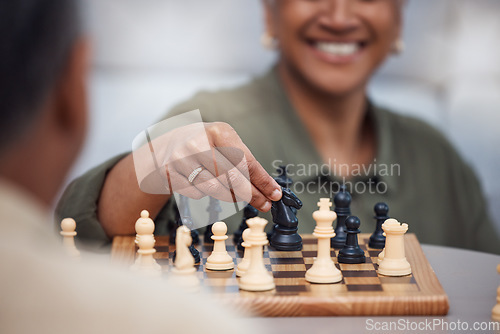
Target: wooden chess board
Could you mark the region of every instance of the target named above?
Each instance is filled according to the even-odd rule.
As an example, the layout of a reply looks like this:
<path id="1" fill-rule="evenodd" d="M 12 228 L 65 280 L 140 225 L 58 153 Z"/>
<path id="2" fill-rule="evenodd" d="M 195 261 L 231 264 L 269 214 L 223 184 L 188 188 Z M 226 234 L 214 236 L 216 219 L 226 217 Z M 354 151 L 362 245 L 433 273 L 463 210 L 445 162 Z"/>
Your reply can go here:
<path id="1" fill-rule="evenodd" d="M 415 235 L 411 234 L 405 235 L 405 249 L 407 258 L 411 265 L 413 274 L 405 277 L 386 277 L 376 274 L 378 250 L 367 248 L 369 234 L 360 234 L 359 243 L 364 250 L 367 259 L 365 264 L 338 264 L 336 257 L 338 251 L 331 252 L 334 261 L 343 274 L 343 281 L 335 284 L 313 284 L 305 281 L 305 273 L 312 265 L 317 249 L 316 239 L 311 235 L 303 235 L 303 250 L 294 252 L 279 252 L 265 246 L 264 259 L 267 269 L 273 273 L 276 289 L 268 292 L 254 292 L 240 291 L 234 271 L 215 271 L 205 270 L 204 265 L 212 250 L 212 244 L 197 245 L 202 259 L 197 274 L 201 281 L 202 289 L 207 291 L 223 302 L 259 316 L 332 316 L 405 315 L 446 315 L 449 307 L 448 299 L 435 274 L 428 262 Z M 114 238 L 112 250 L 112 261 L 129 265 L 133 263 L 136 254 L 135 237 L 126 236 Z M 156 241 L 156 258 L 167 274 L 173 265 L 172 256 L 176 245 L 169 245 L 169 236 L 157 236 Z M 228 252 L 235 260 L 236 264 L 240 262 L 243 254 L 236 250 L 231 237 L 227 241 Z"/>

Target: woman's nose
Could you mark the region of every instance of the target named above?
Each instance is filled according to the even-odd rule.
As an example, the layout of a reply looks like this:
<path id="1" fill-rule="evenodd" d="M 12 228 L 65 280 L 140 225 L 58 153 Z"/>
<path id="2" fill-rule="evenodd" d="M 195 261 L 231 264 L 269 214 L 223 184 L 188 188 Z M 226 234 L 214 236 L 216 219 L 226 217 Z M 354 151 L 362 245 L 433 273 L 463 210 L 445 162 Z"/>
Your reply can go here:
<path id="1" fill-rule="evenodd" d="M 352 29 L 358 27 L 359 21 L 354 9 L 354 0 L 320 0 L 320 2 L 323 2 L 323 12 L 319 19 L 320 24 L 329 29 L 336 31 L 341 32 Z"/>

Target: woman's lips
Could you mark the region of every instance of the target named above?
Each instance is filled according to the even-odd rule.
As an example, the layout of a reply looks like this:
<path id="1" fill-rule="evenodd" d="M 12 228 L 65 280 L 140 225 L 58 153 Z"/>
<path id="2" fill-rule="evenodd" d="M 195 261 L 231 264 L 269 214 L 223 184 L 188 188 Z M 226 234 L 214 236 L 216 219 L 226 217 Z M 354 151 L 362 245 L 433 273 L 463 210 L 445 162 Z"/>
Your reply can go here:
<path id="1" fill-rule="evenodd" d="M 343 42 L 321 41 L 316 41 L 309 44 L 314 54 L 320 59 L 329 63 L 338 64 L 353 62 L 357 59 L 364 49 L 365 43 L 359 42 Z"/>

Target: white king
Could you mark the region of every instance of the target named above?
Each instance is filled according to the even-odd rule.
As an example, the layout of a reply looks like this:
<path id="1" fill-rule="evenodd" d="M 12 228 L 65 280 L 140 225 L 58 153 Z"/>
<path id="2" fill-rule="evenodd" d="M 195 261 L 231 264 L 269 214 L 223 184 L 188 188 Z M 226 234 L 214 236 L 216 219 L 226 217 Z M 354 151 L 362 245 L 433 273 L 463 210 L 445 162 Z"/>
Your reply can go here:
<path id="1" fill-rule="evenodd" d="M 318 238 L 318 250 L 317 257 L 314 262 L 312 267 L 307 271 L 305 277 L 307 281 L 314 283 L 336 283 L 342 280 L 341 270 L 337 269 L 331 257 L 330 250 L 330 239 L 335 236 L 335 233 L 332 225 L 337 216 L 335 212 L 330 210 L 332 204 L 329 198 L 321 198 L 318 204 L 320 210 L 313 212 L 313 217 L 316 222 L 316 226 L 313 235 Z"/>

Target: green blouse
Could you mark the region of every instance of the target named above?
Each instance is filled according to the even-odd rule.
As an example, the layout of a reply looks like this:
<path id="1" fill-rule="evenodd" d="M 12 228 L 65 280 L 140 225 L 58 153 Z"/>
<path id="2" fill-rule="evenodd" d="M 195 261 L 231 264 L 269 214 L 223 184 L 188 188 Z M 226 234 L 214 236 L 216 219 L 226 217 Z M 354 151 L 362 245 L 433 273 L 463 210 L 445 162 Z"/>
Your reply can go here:
<path id="1" fill-rule="evenodd" d="M 447 140 L 436 130 L 424 122 L 370 105 L 367 111 L 376 131 L 376 158 L 370 166 L 362 166 L 350 170 L 353 177 L 345 181 L 353 199 L 351 207 L 352 214 L 361 218 L 361 232 L 372 233 L 375 227 L 373 206 L 378 202 L 386 202 L 390 207 L 389 216 L 409 224 L 409 232 L 416 234 L 421 243 L 467 248 L 500 254 L 500 240 L 488 216 L 486 205 L 479 183 L 472 169 L 466 164 Z M 292 189 L 305 205 L 298 211 L 299 233 L 312 233 L 315 223 L 311 215 L 318 208 L 317 203 L 321 197 L 333 197 L 338 185 L 343 183 L 339 170 L 346 167 L 323 161 L 285 93 L 275 69 L 237 88 L 210 92 L 200 92 L 187 101 L 173 108 L 168 116 L 200 108 L 204 122 L 220 121 L 230 123 L 257 159 L 272 176 L 276 176 L 276 167 L 281 164 L 289 164 L 291 176 L 294 182 Z M 77 232 L 80 239 L 102 245 L 110 243 L 97 219 L 96 210 L 100 192 L 107 173 L 124 155 L 120 155 L 98 166 L 72 182 L 65 192 L 57 208 L 57 218 L 72 217 L 78 222 Z M 155 221 L 157 234 L 167 233 L 167 222 L 173 218 L 173 201 L 169 201 Z M 235 230 L 241 220 L 242 212 L 226 219 L 230 231 Z M 260 215 L 271 221 L 270 213 Z"/>

